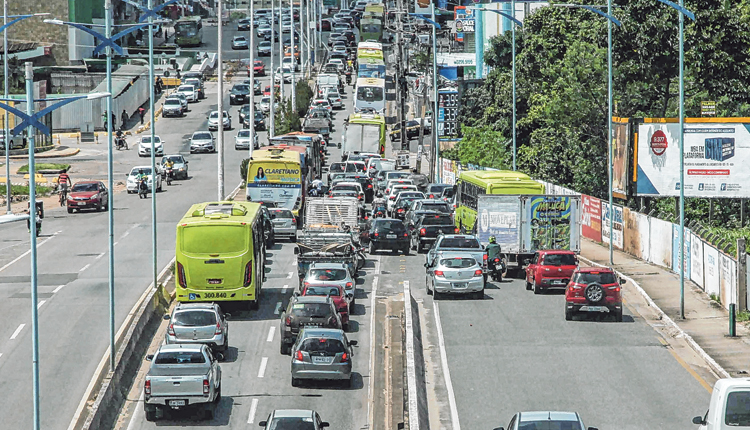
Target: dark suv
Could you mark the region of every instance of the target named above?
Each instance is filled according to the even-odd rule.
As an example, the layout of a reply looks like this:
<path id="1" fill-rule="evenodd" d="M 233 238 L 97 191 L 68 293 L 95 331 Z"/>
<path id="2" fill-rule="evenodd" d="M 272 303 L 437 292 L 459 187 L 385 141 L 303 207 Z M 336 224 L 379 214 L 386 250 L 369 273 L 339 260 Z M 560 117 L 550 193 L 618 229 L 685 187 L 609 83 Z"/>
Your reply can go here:
<path id="1" fill-rule="evenodd" d="M 397 219 L 386 218 L 372 220 L 367 236 L 369 243 L 369 253 L 372 254 L 381 249 L 390 249 L 396 254 L 399 250 L 403 250 L 403 254 L 409 255 L 410 240 L 409 235 L 402 221 Z"/>
<path id="2" fill-rule="evenodd" d="M 621 285 L 626 282 L 622 279 L 618 279 L 612 269 L 607 268 L 585 267 L 576 269 L 573 273 L 565 293 L 566 306 L 565 311 L 565 320 L 570 321 L 576 313 L 582 312 L 597 313 L 608 313 L 614 315 L 616 322 L 622 322 L 622 306 Z"/>
<path id="3" fill-rule="evenodd" d="M 452 220 L 451 216 L 438 212 L 426 212 L 418 217 L 416 223 L 410 225 L 411 233 L 411 247 L 419 253 L 424 249 L 432 246 L 440 234 L 453 234 L 458 232 Z"/>
<path id="4" fill-rule="evenodd" d="M 342 329 L 342 323 L 341 318 L 336 309 L 333 301 L 330 297 L 312 296 L 293 296 L 290 301 L 285 311 L 281 314 L 280 329 L 280 352 L 287 355 L 291 350 L 291 345 L 295 342 L 301 327 L 313 327 Z"/>

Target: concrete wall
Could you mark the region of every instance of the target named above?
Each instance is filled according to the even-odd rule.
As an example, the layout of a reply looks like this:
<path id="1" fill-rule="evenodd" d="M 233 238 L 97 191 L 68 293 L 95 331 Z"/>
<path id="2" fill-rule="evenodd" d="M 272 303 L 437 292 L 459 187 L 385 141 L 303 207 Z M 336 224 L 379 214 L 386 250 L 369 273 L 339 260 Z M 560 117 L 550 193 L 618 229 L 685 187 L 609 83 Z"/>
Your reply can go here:
<path id="1" fill-rule="evenodd" d="M 50 13 L 50 17 L 32 17 L 15 24 L 8 29 L 8 35 L 9 41 L 26 42 L 38 42 L 44 44 L 52 45 L 50 59 L 60 65 L 68 65 L 68 27 L 42 23 L 43 18 L 56 18 L 64 20 L 69 20 L 69 0 L 9 0 L 8 7 L 9 15 L 14 15 L 45 12 Z"/>

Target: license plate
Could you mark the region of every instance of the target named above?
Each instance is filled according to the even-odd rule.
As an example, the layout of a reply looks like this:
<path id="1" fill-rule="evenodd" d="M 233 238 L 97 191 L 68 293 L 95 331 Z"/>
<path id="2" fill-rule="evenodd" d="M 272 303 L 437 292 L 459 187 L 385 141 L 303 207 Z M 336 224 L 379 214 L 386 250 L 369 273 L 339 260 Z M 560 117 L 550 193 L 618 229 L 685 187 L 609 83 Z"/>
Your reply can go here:
<path id="1" fill-rule="evenodd" d="M 77 206 L 78 205 L 82 206 L 86 204 L 85 202 L 77 202 Z"/>
<path id="2" fill-rule="evenodd" d="M 207 283 L 211 285 L 221 284 L 222 283 L 222 279 L 207 279 Z"/>
<path id="3" fill-rule="evenodd" d="M 310 327 L 320 327 L 321 325 L 321 323 L 304 323 L 303 326 Z"/>
<path id="4" fill-rule="evenodd" d="M 560 285 L 564 284 L 564 281 L 562 280 L 553 280 L 552 283 L 554 285 Z"/>
<path id="5" fill-rule="evenodd" d="M 585 306 L 580 310 L 584 310 L 590 312 L 602 312 L 606 310 L 608 308 L 601 306 Z"/>
<path id="6" fill-rule="evenodd" d="M 385 238 L 390 239 L 396 239 L 397 235 L 393 234 L 389 234 L 385 236 L 387 237 Z"/>
<path id="7" fill-rule="evenodd" d="M 453 288 L 466 288 L 468 284 L 469 283 L 461 282 L 454 282 L 456 283 L 452 283 Z"/>
<path id="8" fill-rule="evenodd" d="M 185 406 L 186 404 L 186 400 L 170 400 L 168 403 L 170 407 L 176 407 Z"/>
<path id="9" fill-rule="evenodd" d="M 329 364 L 333 361 L 333 357 L 326 357 L 314 356 L 312 357 L 312 361 L 313 363 L 322 364 Z"/>

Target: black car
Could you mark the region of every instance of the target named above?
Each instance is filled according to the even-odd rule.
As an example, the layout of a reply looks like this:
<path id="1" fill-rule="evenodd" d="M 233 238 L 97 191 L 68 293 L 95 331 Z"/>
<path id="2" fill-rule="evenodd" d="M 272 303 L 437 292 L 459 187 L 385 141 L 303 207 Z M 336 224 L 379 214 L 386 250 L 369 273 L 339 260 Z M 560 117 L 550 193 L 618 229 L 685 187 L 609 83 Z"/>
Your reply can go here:
<path id="1" fill-rule="evenodd" d="M 401 250 L 405 255 L 409 255 L 410 239 L 407 230 L 401 220 L 390 218 L 377 218 L 372 221 L 366 237 L 369 242 L 369 253 L 373 254 L 377 251 L 383 249 L 389 249 L 396 253 Z"/>
<path id="2" fill-rule="evenodd" d="M 391 217 L 397 218 L 404 221 L 407 213 L 410 209 L 414 201 L 423 199 L 421 195 L 416 194 L 406 194 L 398 197 L 392 209 Z"/>
<path id="3" fill-rule="evenodd" d="M 254 127 L 255 131 L 263 131 L 267 129 L 265 121 L 265 117 L 261 111 L 257 110 L 253 113 L 255 113 L 254 123 Z"/>
<path id="4" fill-rule="evenodd" d="M 240 31 L 247 31 L 251 30 L 252 26 L 252 20 L 248 18 L 246 18 L 238 21 L 238 25 L 237 30 Z"/>
<path id="5" fill-rule="evenodd" d="M 241 104 L 249 103 L 251 97 L 250 94 L 250 89 L 249 85 L 245 84 L 235 84 L 232 88 L 230 92 L 230 105 Z"/>
<path id="6" fill-rule="evenodd" d="M 432 183 L 434 184 L 429 184 L 425 192 L 426 196 L 430 199 L 437 199 L 441 197 L 443 190 L 450 188 L 452 189 L 453 185 L 447 184 L 438 184 Z"/>
<path id="7" fill-rule="evenodd" d="M 288 354 L 298 335 L 301 327 L 314 327 L 342 329 L 342 323 L 333 301 L 330 297 L 314 296 L 298 296 L 296 295 L 291 298 L 285 311 L 281 314 L 280 327 L 280 350 L 281 354 Z"/>
<path id="8" fill-rule="evenodd" d="M 264 237 L 266 244 L 267 249 L 275 245 L 275 235 L 274 233 L 272 218 L 267 206 L 264 202 L 261 202 L 260 211 L 263 225 Z"/>
<path id="9" fill-rule="evenodd" d="M 432 246 L 440 234 L 453 234 L 457 233 L 456 228 L 450 215 L 438 212 L 425 211 L 410 228 L 411 232 L 411 248 L 419 252 Z"/>
<path id="10" fill-rule="evenodd" d="M 347 45 L 350 46 L 354 43 L 356 39 L 355 34 L 352 30 L 348 30 L 343 32 L 342 31 L 342 35 L 346 37 L 348 41 Z"/>
<path id="11" fill-rule="evenodd" d="M 419 136 L 420 122 L 413 120 L 406 121 L 407 139 L 410 140 Z M 401 140 L 401 123 L 396 123 L 390 133 L 390 138 L 391 142 L 397 142 Z M 426 131 L 424 134 L 427 135 Z"/>
<path id="12" fill-rule="evenodd" d="M 373 199 L 374 195 L 374 190 L 371 178 L 365 174 L 346 174 L 344 180 L 348 182 L 357 182 L 361 185 L 363 190 L 365 194 L 365 203 L 371 203 Z"/>

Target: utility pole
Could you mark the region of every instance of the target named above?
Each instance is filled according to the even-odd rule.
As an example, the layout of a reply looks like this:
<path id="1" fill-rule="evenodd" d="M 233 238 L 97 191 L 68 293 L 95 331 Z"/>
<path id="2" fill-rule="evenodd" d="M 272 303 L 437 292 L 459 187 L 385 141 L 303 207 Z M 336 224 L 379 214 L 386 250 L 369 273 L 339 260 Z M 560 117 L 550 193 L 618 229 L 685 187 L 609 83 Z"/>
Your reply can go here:
<path id="1" fill-rule="evenodd" d="M 296 94 L 295 81 L 295 75 L 297 64 L 295 57 L 295 51 L 294 47 L 295 43 L 295 32 L 296 34 L 294 19 L 294 0 L 290 0 L 290 16 L 291 20 L 290 35 L 290 39 L 291 69 L 291 97 L 292 111 L 296 111 L 296 99 L 295 92 Z"/>
<path id="2" fill-rule="evenodd" d="M 400 112 L 399 116 L 401 145 L 401 149 L 408 148 L 408 140 L 406 130 L 406 103 L 405 99 L 406 93 L 404 90 L 406 86 L 405 80 L 406 68 L 405 64 L 403 62 L 404 57 L 403 46 L 403 21 L 399 15 L 398 22 L 397 41 L 398 57 L 396 70 L 397 74 L 396 80 L 397 94 L 399 102 L 399 108 Z M 403 11 L 403 0 L 398 0 L 397 11 Z"/>
<path id="3" fill-rule="evenodd" d="M 218 136 L 217 142 L 218 150 L 218 194 L 217 201 L 222 201 L 225 195 L 224 192 L 224 136 L 223 113 L 223 58 L 222 53 L 223 43 L 223 10 L 222 5 L 224 0 L 218 0 L 218 7 L 217 12 L 219 16 L 218 35 L 218 64 L 217 68 L 218 76 L 218 98 L 217 102 L 218 106 L 218 126 L 217 130 Z M 154 125 L 152 122 L 152 130 Z M 154 187 L 156 183 L 154 180 Z"/>
<path id="4" fill-rule="evenodd" d="M 283 5 L 282 0 L 279 0 L 278 28 L 279 30 L 279 68 L 280 90 L 280 99 L 283 106 L 284 100 L 284 74 L 283 63 L 284 55 L 283 32 L 282 18 L 283 12 Z M 272 82 L 272 86 L 274 85 Z"/>
<path id="5" fill-rule="evenodd" d="M 271 36 L 270 67 L 271 71 L 270 94 L 270 125 L 268 135 L 269 139 L 275 135 L 275 77 L 274 62 L 275 34 L 276 32 L 274 23 L 275 15 L 275 2 L 271 0 L 271 8 L 272 12 L 271 17 Z"/>
<path id="6" fill-rule="evenodd" d="M 250 52 L 248 73 L 250 80 L 250 100 L 248 124 L 250 137 L 249 152 L 248 157 L 251 158 L 253 154 L 255 135 L 256 137 L 256 132 L 254 124 L 255 113 L 254 90 L 254 82 L 255 78 L 254 69 L 255 54 L 254 49 L 254 38 L 255 32 L 252 26 L 252 22 L 254 18 L 254 0 L 249 0 L 249 12 L 251 21 L 250 34 Z M 243 182 L 247 179 L 246 178 L 242 178 Z"/>

